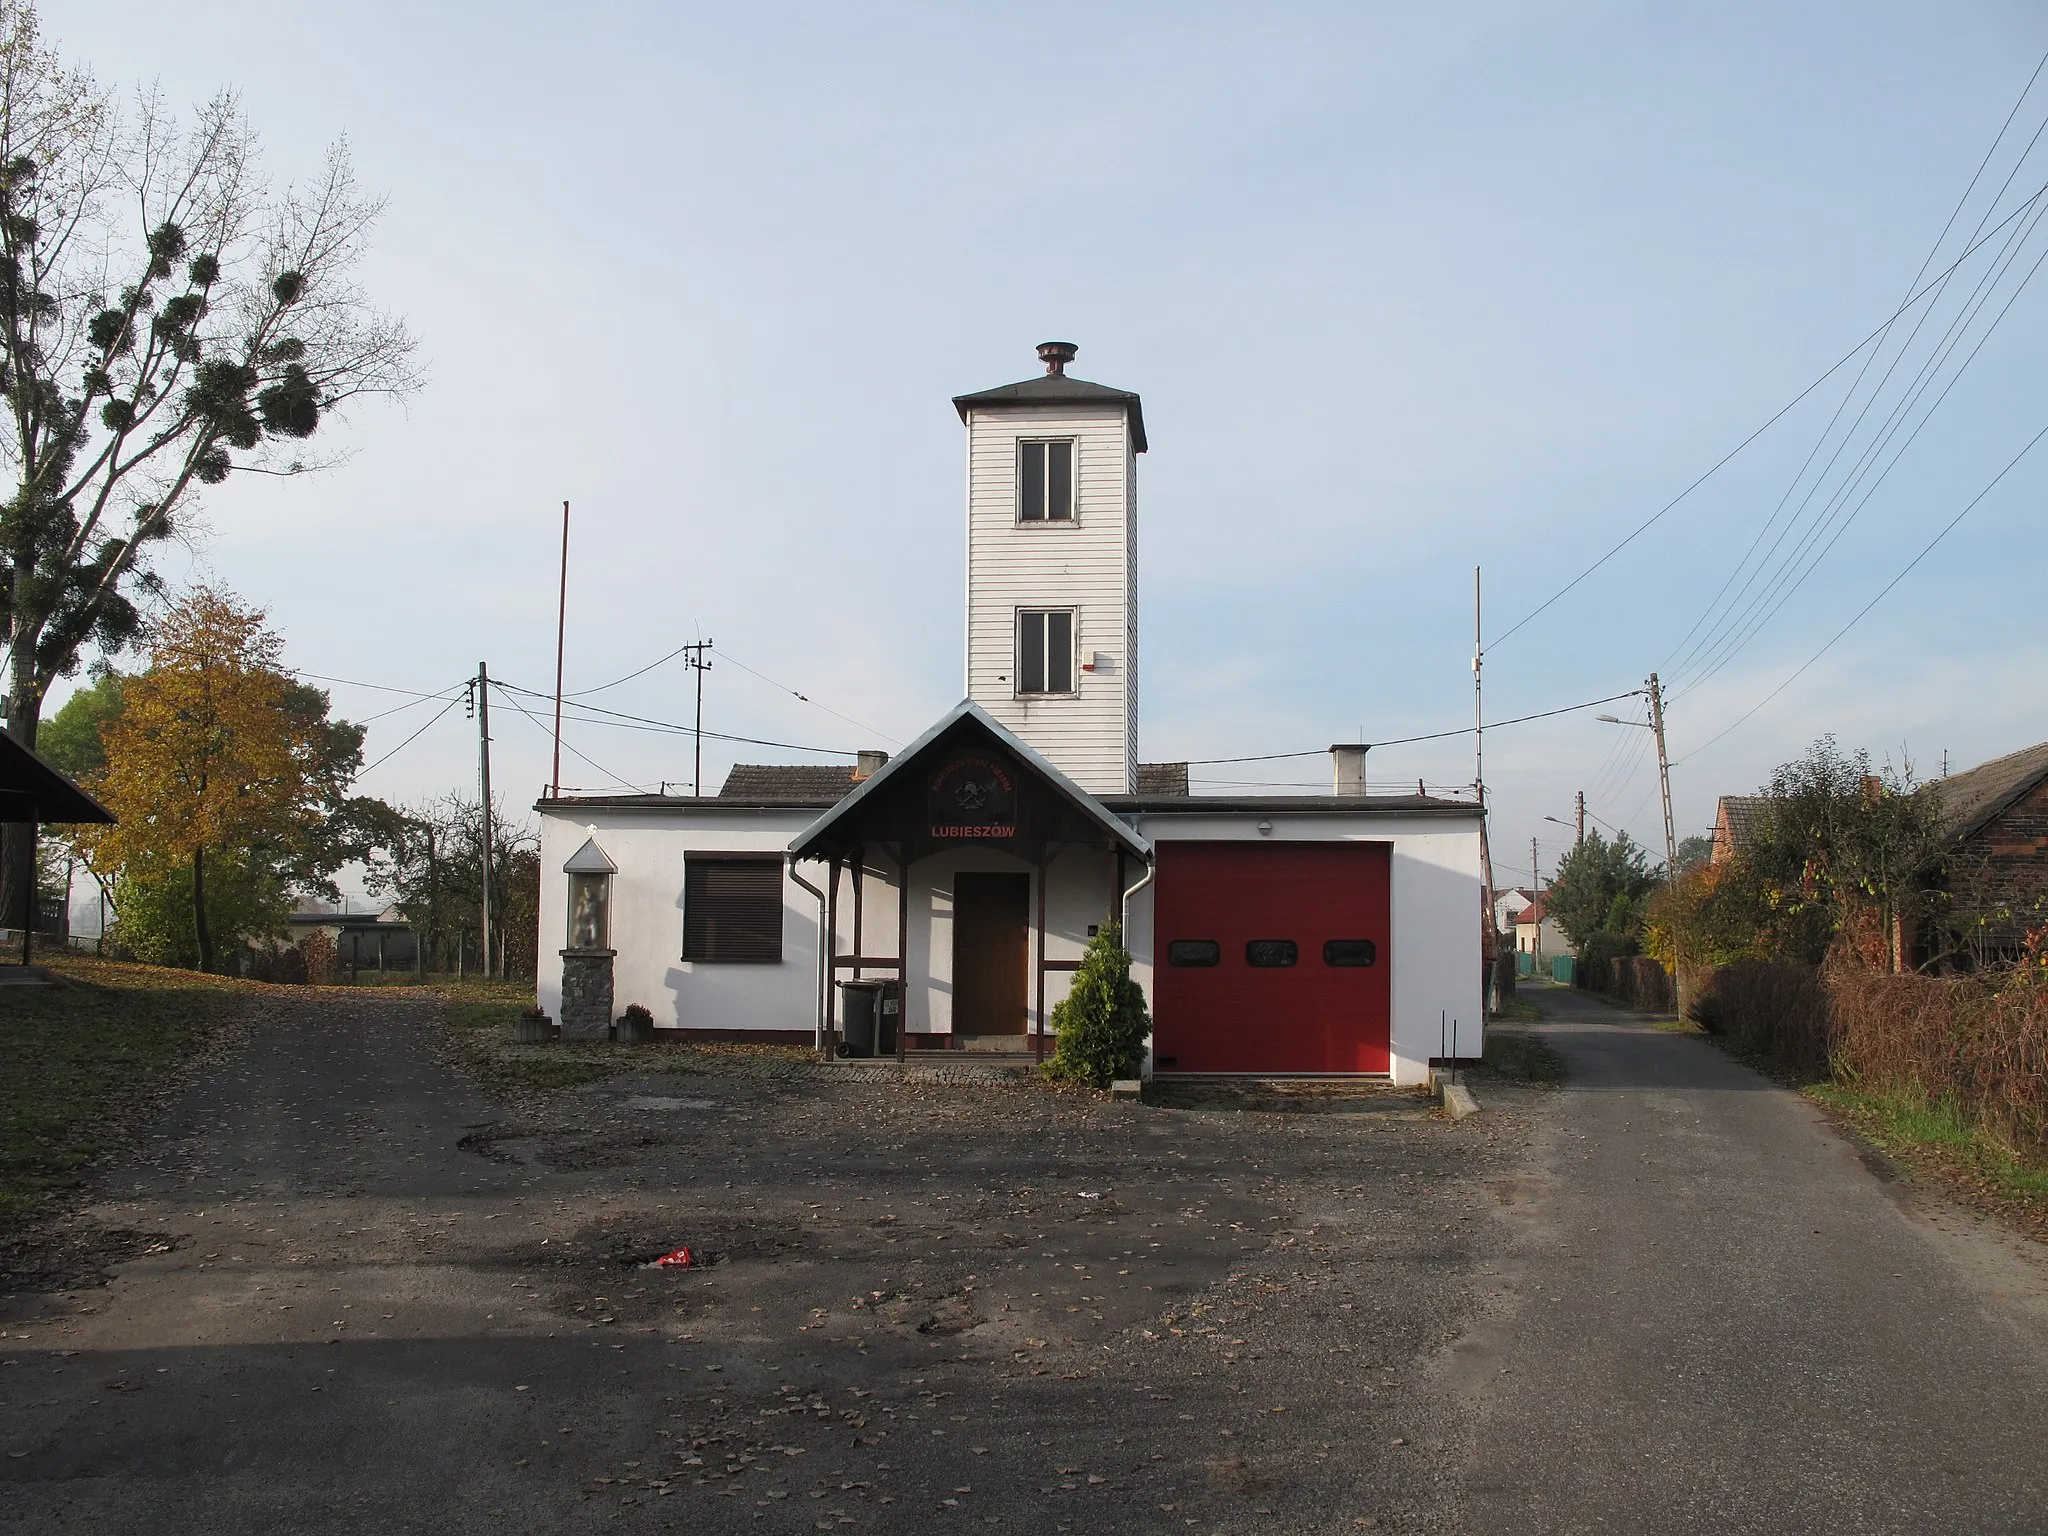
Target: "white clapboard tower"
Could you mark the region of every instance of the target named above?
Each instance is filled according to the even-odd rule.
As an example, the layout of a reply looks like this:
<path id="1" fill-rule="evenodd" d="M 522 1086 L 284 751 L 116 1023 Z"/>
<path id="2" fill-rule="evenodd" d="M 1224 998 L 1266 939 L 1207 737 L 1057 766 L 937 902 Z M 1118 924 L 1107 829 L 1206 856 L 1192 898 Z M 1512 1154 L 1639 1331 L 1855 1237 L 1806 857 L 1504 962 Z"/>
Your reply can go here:
<path id="1" fill-rule="evenodd" d="M 1135 456 L 1147 448 L 1139 395 L 1067 376 L 1075 345 L 1052 341 L 1038 346 L 1043 376 L 954 398 L 968 438 L 967 695 L 1088 791 L 1097 794 L 1133 794 L 1137 767 L 1137 521 Z"/>

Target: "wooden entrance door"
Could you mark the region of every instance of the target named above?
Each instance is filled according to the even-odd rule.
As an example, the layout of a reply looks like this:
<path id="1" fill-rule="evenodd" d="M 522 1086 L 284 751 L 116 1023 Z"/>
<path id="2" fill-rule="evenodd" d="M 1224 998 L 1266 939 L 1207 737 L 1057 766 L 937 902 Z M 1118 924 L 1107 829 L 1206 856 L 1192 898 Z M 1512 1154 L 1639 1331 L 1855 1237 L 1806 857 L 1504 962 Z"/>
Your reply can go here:
<path id="1" fill-rule="evenodd" d="M 1030 878 L 1027 874 L 962 872 L 955 876 L 953 923 L 953 1029 L 957 1035 L 1021 1035 L 1027 1030 L 1028 1014 L 1029 904 Z"/>

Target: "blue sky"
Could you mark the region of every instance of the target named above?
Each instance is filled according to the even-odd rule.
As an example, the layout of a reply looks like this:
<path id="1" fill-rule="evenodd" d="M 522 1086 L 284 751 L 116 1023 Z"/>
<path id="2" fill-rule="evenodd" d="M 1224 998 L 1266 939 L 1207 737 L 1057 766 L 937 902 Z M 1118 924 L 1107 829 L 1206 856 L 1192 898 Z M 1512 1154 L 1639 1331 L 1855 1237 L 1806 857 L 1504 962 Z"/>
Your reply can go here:
<path id="1" fill-rule="evenodd" d="M 1503 632 L 1727 452 L 1893 311 L 2048 43 L 2048 15 L 2023 4 L 1335 6 L 261 6 L 47 5 L 49 38 L 110 83 L 154 79 L 174 101 L 238 85 L 279 180 L 312 170 L 326 141 L 347 134 L 365 182 L 391 198 L 368 281 L 420 334 L 431 384 L 405 408 L 364 407 L 343 426 L 348 464 L 313 481 L 228 486 L 169 575 L 206 574 L 264 606 L 307 671 L 432 692 L 474 671 L 550 687 L 559 502 L 576 504 L 567 670 L 571 689 L 611 682 L 699 634 L 813 706 L 722 660 L 706 679 L 710 728 L 845 750 L 911 738 L 961 692 L 962 442 L 948 396 L 1029 375 L 1036 341 L 1078 341 L 1077 374 L 1143 393 L 1153 450 L 1141 464 L 1144 757 L 1220 757 L 1449 730 L 1470 720 L 1471 572 L 1484 566 L 1489 636 Z M 1804 662 L 2048 421 L 2043 292 L 2028 289 L 1824 562 L 1738 655 L 1670 708 L 1681 835 L 1823 731 L 1936 774 L 2046 738 L 2040 516 L 2048 447 L 2021 465 L 1851 636 L 1738 730 L 1703 746 Z M 1669 660 L 1777 503 L 1841 396 L 1823 389 L 1586 583 L 1488 653 L 1490 720 L 1623 691 Z M 1647 737 L 1576 714 L 1489 735 L 1500 877 L 1525 878 L 1532 832 L 1550 868 L 1580 787 L 1598 816 L 1661 845 Z M 474 781 L 475 736 L 458 706 L 366 778 L 364 789 L 402 801 Z M 565 782 L 687 781 L 686 738 L 578 726 Z M 497 705 L 496 782 L 525 803 L 548 777 L 546 732 Z M 1374 782 L 1470 782 L 1470 738 L 1374 752 Z M 690 675 L 674 662 L 592 701 L 669 721 L 689 718 Z M 1197 769 L 1216 780 L 1328 782 L 1321 761 Z M 376 720 L 369 755 L 399 747 L 439 704 Z M 2022 107 L 1999 178 L 2048 110 L 2048 77 Z M 336 708 L 360 720 L 407 697 L 337 685 Z M 706 743 L 707 781 L 731 762 L 799 755 Z M 2014 179 L 2007 206 L 2048 179 L 2044 146 Z"/>

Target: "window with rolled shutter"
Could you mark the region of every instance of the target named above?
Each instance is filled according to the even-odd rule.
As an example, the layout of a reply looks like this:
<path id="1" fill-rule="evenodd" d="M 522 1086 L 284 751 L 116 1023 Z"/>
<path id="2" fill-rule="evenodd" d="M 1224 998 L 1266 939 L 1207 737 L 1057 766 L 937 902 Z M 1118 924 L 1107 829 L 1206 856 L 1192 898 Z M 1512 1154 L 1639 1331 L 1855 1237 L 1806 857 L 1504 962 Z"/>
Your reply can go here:
<path id="1" fill-rule="evenodd" d="M 685 871 L 683 960 L 741 963 L 779 963 L 782 958 L 783 920 L 783 865 L 780 859 L 686 857 Z"/>

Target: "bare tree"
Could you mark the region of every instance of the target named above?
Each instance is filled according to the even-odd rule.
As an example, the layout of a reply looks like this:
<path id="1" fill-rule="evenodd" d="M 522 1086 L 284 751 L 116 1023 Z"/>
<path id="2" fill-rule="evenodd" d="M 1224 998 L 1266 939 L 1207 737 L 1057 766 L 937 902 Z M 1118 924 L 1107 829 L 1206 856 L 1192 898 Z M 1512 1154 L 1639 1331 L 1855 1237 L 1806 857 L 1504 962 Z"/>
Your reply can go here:
<path id="1" fill-rule="evenodd" d="M 34 7 L 23 0 L 0 0 L 0 402 L 0 462 L 6 476 L 0 518 L 0 637 L 5 643 L 7 732 L 33 748 L 48 687 L 76 669 L 87 647 L 109 656 L 133 639 L 141 620 L 133 596 L 154 590 L 148 551 L 188 522 L 204 490 L 239 472 L 291 476 L 322 466 L 304 446 L 345 403 L 364 395 L 402 395 L 418 387 L 413 340 L 401 322 L 376 310 L 354 278 L 383 203 L 361 193 L 342 142 L 308 186 L 271 189 L 258 174 L 256 138 L 231 92 L 213 98 L 185 126 L 152 94 L 140 94 L 130 110 L 42 46 Z M 34 877 L 33 829 L 9 827 L 0 858 L 0 923 L 14 924 Z"/>

